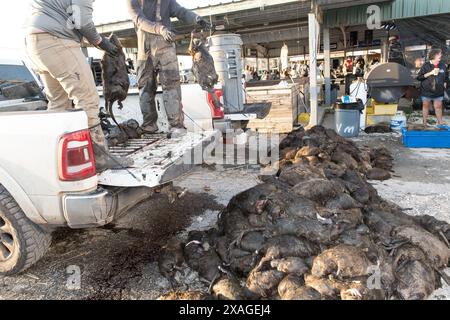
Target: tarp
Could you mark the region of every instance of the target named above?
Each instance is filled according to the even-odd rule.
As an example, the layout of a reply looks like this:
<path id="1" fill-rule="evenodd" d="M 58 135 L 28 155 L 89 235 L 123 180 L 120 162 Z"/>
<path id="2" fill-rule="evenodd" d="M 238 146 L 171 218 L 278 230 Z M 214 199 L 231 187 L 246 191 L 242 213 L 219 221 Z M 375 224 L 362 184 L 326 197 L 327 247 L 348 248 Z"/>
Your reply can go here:
<path id="1" fill-rule="evenodd" d="M 403 19 L 415 19 L 419 17 L 424 17 L 450 13 L 450 0 L 392 0 L 392 1 L 376 4 L 380 7 L 381 21 L 384 22 L 394 20 L 397 22 Z M 367 24 L 368 14 L 368 4 L 364 5 L 354 5 L 339 9 L 327 10 L 324 13 L 324 25 L 330 27 L 348 26 L 365 25 Z"/>

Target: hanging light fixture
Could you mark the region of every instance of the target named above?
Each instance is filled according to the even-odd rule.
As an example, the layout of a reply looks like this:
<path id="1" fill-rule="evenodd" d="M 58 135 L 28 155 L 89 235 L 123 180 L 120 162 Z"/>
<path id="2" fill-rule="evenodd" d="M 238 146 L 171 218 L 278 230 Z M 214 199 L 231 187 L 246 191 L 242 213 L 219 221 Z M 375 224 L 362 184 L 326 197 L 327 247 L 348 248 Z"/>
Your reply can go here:
<path id="1" fill-rule="evenodd" d="M 391 21 L 392 22 L 389 22 L 382 24 L 381 29 L 383 29 L 387 31 L 391 31 L 396 29 L 397 28 L 397 24 L 396 26 L 395 22 Z"/>

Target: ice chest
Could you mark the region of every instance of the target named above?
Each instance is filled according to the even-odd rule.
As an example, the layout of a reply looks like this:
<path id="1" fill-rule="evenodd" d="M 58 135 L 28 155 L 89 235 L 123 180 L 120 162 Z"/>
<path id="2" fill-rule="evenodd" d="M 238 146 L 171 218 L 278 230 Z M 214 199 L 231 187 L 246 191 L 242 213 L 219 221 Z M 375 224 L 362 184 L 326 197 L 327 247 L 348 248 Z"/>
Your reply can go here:
<path id="1" fill-rule="evenodd" d="M 409 131 L 405 128 L 402 129 L 403 139 L 403 143 L 405 147 L 412 148 L 450 148 L 450 129 L 445 131 Z"/>

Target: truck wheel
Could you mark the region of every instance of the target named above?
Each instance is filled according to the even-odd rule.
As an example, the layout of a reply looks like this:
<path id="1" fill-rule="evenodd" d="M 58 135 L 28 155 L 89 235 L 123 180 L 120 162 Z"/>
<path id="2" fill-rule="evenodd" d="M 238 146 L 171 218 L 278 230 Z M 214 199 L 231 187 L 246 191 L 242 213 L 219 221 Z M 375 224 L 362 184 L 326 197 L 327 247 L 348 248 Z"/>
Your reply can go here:
<path id="1" fill-rule="evenodd" d="M 15 275 L 27 269 L 43 257 L 50 245 L 51 241 L 51 234 L 46 232 L 28 219 L 22 210 L 4 187 L 0 185 L 0 275 Z"/>

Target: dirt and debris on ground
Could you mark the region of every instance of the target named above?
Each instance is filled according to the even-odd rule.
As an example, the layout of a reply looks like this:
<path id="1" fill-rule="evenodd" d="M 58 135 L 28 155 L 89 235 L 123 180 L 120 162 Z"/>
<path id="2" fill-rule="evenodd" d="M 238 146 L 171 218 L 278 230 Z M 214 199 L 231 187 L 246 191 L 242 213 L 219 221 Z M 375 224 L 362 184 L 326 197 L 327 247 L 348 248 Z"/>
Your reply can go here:
<path id="1" fill-rule="evenodd" d="M 0 278 L 0 298 L 5 299 L 138 299 L 146 298 L 153 299 L 160 295 L 160 291 L 168 287 L 169 283 L 159 275 L 157 265 L 153 263 L 163 247 L 171 237 L 190 225 L 192 220 L 206 210 L 216 212 L 224 207 L 216 201 L 214 196 L 203 193 L 188 193 L 175 204 L 170 204 L 166 196 L 158 195 L 134 208 L 130 214 L 116 222 L 103 228 L 80 230 L 59 230 L 55 232 L 50 252 L 41 261 L 21 276 Z M 69 290 L 67 284 L 70 279 L 67 269 L 68 266 L 78 266 L 81 270 L 81 290 Z"/>
<path id="2" fill-rule="evenodd" d="M 235 196 L 221 213 L 217 225 L 208 230 L 190 232 L 185 242 L 174 239 L 161 257 L 160 270 L 169 280 L 173 288 L 183 286 L 190 288 L 175 276 L 182 270 L 192 270 L 198 273 L 200 281 L 210 285 L 204 295 L 212 294 L 218 299 L 277 299 L 302 300 L 333 299 L 356 300 L 391 299 L 425 299 L 442 286 L 441 280 L 450 281 L 445 272 L 450 256 L 450 225 L 427 215 L 416 217 L 409 215 L 397 204 L 383 199 L 368 179 L 382 181 L 390 179 L 394 161 L 386 147 L 369 148 L 359 147 L 355 142 L 339 137 L 334 131 L 318 126 L 306 132 L 301 129 L 288 135 L 280 144 L 281 154 L 278 173 L 274 176 L 260 176 L 262 183 Z"/>

